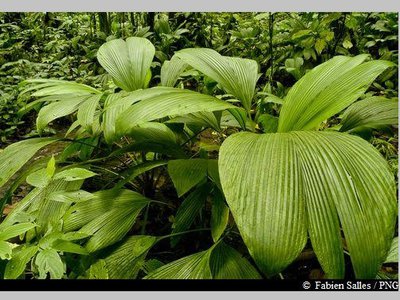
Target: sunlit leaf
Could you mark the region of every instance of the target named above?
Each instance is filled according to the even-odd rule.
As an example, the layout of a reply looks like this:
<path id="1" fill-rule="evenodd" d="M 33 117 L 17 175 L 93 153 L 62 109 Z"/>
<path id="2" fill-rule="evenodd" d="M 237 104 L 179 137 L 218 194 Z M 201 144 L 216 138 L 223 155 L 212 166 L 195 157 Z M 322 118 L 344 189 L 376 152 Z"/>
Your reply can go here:
<path id="1" fill-rule="evenodd" d="M 105 70 L 111 75 L 118 86 L 127 91 L 133 91 L 145 87 L 146 83 L 146 77 L 149 71 L 155 53 L 155 49 L 152 43 L 148 39 L 137 37 L 130 37 L 125 40 L 117 39 L 109 41 L 100 47 L 97 54 L 97 59 Z"/>

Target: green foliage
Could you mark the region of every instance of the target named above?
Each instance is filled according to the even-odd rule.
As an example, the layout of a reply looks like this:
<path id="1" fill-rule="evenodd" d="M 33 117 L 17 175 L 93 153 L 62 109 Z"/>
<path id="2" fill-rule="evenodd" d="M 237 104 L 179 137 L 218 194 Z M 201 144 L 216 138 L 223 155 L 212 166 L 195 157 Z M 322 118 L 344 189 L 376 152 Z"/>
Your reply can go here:
<path id="1" fill-rule="evenodd" d="M 0 123 L 2 142 L 14 134 L 20 121 L 30 122 L 32 131 L 23 139 L 0 150 L 0 204 L 8 209 L 0 221 L 0 242 L 1 278 L 106 279 L 252 279 L 284 277 L 306 245 L 312 249 L 327 278 L 374 278 L 382 275 L 381 266 L 395 261 L 393 240 L 396 220 L 397 126 L 398 113 L 396 68 L 397 52 L 394 14 L 366 13 L 99 13 L 84 14 L 24 13 L 18 14 L 0 13 L 1 63 L 5 62 L 0 70 L 5 88 L 1 92 Z M 350 255 L 350 264 L 345 264 L 345 255 Z"/>

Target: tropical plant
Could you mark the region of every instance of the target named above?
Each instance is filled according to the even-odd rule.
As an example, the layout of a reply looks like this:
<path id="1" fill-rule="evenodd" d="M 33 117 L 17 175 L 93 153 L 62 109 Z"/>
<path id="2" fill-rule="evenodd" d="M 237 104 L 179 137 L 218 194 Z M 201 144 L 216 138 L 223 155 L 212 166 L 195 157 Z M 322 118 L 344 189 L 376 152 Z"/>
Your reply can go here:
<path id="1" fill-rule="evenodd" d="M 12 248 L 4 246 L 5 278 L 22 277 L 26 266 L 31 261 L 31 270 L 38 278 L 62 278 L 172 278 L 185 279 L 254 278 L 271 277 L 283 271 L 302 252 L 309 237 L 318 259 L 328 278 L 344 278 L 345 274 L 344 256 L 349 253 L 356 278 L 374 278 L 387 255 L 393 238 L 397 212 L 395 179 L 386 161 L 372 145 L 356 135 L 356 128 L 397 124 L 397 105 L 392 101 L 380 98 L 360 100 L 374 80 L 394 64 L 383 60 L 368 60 L 367 54 L 351 57 L 337 56 L 316 67 L 300 78 L 283 99 L 270 95 L 268 99 L 279 107 L 279 117 L 272 115 L 256 98 L 256 84 L 260 74 L 257 62 L 250 59 L 223 56 L 211 49 L 190 48 L 177 51 L 170 61 L 165 61 L 161 70 L 161 86 L 151 87 L 154 83 L 150 69 L 155 52 L 154 46 L 146 38 L 134 37 L 124 40 L 112 40 L 101 46 L 97 54 L 99 62 L 112 78 L 111 89 L 101 90 L 82 84 L 57 80 L 29 80 L 23 94 L 30 93 L 35 99 L 24 110 L 41 106 L 36 123 L 38 132 L 42 134 L 54 120 L 71 115 L 74 121 L 64 137 L 60 135 L 28 139 L 11 145 L 0 152 L 0 187 L 7 187 L 8 191 L 1 204 L 5 204 L 19 185 L 25 181 L 33 188 L 0 224 L 0 231 L 29 222 L 37 226 L 27 229 L 21 245 Z M 146 227 L 150 209 L 157 207 L 177 207 L 155 193 L 166 176 L 166 169 L 179 197 L 184 198 L 175 211 L 172 227 L 167 234 L 153 232 Z M 211 234 L 201 251 L 164 264 L 150 251 L 168 237 L 175 248 L 185 233 L 210 230 Z M 176 87 L 183 73 L 192 68 L 213 80 L 224 94 L 214 96 Z M 195 141 L 207 128 L 211 128 L 222 144 L 212 148 L 201 145 L 193 152 Z M 51 144 L 61 146 L 61 153 L 51 157 L 46 155 L 32 162 L 28 168 L 22 168 L 39 150 Z M 237 227 L 251 257 L 245 257 L 228 242 Z M 353 103 L 343 116 L 341 126 L 326 127 L 326 120 L 336 116 Z M 367 111 L 371 107 L 369 101 L 375 102 L 379 113 L 389 117 L 377 119 Z M 201 218 L 205 206 L 212 207 L 209 219 Z M 204 226 L 190 230 L 198 217 Z M 136 222 L 144 209 L 141 223 Z M 355 104 L 366 109 L 354 109 Z"/>

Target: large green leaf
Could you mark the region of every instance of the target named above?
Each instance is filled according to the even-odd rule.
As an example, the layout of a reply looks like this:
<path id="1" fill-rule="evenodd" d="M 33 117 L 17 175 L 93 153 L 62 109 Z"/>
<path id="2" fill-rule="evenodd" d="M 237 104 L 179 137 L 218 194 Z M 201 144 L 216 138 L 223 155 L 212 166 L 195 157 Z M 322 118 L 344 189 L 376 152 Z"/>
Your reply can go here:
<path id="1" fill-rule="evenodd" d="M 151 236 L 133 236 L 130 237 L 120 245 L 108 256 L 104 260 L 106 264 L 106 268 L 108 269 L 108 275 L 109 279 L 134 279 L 138 276 L 139 271 L 144 263 L 144 260 L 150 248 L 154 245 L 158 238 Z"/>
<path id="2" fill-rule="evenodd" d="M 139 201 L 145 199 L 142 195 L 132 191 L 123 189 L 112 189 L 110 190 L 104 190 L 93 193 L 94 198 L 81 202 L 79 202 L 70 207 L 63 218 L 64 222 L 64 231 L 66 232 L 76 230 L 80 228 L 111 210 L 128 206 L 136 201 Z"/>
<path id="3" fill-rule="evenodd" d="M 178 197 L 182 196 L 199 183 L 207 178 L 207 175 L 212 172 L 213 164 L 217 160 L 201 159 L 178 159 L 176 160 L 172 160 L 168 162 L 168 171 L 174 185 L 177 191 Z"/>
<path id="4" fill-rule="evenodd" d="M 170 87 L 174 87 L 179 77 L 182 73 L 188 66 L 185 62 L 178 57 L 174 55 L 170 61 L 166 60 L 163 64 L 161 68 L 161 74 L 160 72 L 161 81 L 161 85 L 163 86 Z"/>
<path id="5" fill-rule="evenodd" d="M 103 120 L 102 125 L 105 139 L 108 144 L 112 144 L 112 143 L 116 138 L 115 125 L 117 117 L 132 104 L 127 101 L 124 102 L 120 105 L 115 105 L 116 100 L 117 101 L 124 97 L 119 93 L 117 94 L 112 94 L 107 96 L 104 107 Z"/>
<path id="6" fill-rule="evenodd" d="M 135 222 L 137 217 L 140 212 L 150 201 L 140 194 L 129 190 L 120 190 L 114 189 L 92 193 L 95 197 L 86 201 L 77 203 L 69 208 L 64 217 L 64 231 L 69 231 L 78 229 L 81 232 L 91 236 L 85 246 L 87 251 L 92 252 L 96 251 L 112 244 L 122 239 L 131 228 Z"/>
<path id="7" fill-rule="evenodd" d="M 139 89 L 144 88 L 148 80 L 147 76 L 150 71 L 150 67 L 155 53 L 155 49 L 152 43 L 147 39 L 139 37 L 130 37 L 124 41 L 121 39 L 112 40 L 102 45 L 99 49 L 97 55 L 97 59 L 105 70 L 111 75 L 118 86 L 127 91 L 133 91 Z"/>
<path id="8" fill-rule="evenodd" d="M 193 254 L 164 265 L 147 275 L 144 279 L 260 279 L 261 277 L 256 270 L 242 255 L 232 248 L 224 243 L 221 242 L 212 246 L 207 250 Z"/>
<path id="9" fill-rule="evenodd" d="M 13 254 L 11 260 L 7 263 L 4 275 L 4 279 L 17 279 L 25 270 L 26 266 L 31 259 L 37 252 L 39 249 L 39 247 L 35 245 L 29 245 L 25 245 L 20 247 L 19 246 L 17 250 L 13 249 Z"/>
<path id="10" fill-rule="evenodd" d="M 2 187 L 20 168 L 32 158 L 37 151 L 47 145 L 56 141 L 58 139 L 52 138 L 35 138 L 18 142 L 11 145 L 4 149 L 0 154 L 0 187 Z"/>
<path id="11" fill-rule="evenodd" d="M 156 87 L 142 91 L 140 91 L 142 100 L 136 103 L 121 113 L 117 119 L 116 126 L 116 131 L 120 133 L 121 135 L 129 131 L 134 126 L 150 121 L 176 115 L 183 115 L 198 112 L 207 112 L 218 111 L 233 108 L 235 106 L 211 96 L 187 90 L 181 89 L 160 87 Z"/>
<path id="12" fill-rule="evenodd" d="M 354 57 L 337 56 L 318 66 L 313 69 L 305 75 L 291 88 L 284 101 L 281 112 L 279 121 L 278 132 L 286 132 L 296 130 L 306 130 L 316 128 L 323 121 L 339 112 L 358 99 L 366 90 L 371 83 L 385 70 L 394 65 L 389 62 L 380 60 L 361 63 L 368 57 L 365 55 L 359 55 Z"/>
<path id="13" fill-rule="evenodd" d="M 182 203 L 179 208 L 176 214 L 175 219 L 173 226 L 172 234 L 184 231 L 189 229 L 204 206 L 210 189 L 209 185 L 203 184 L 197 188 L 191 193 L 186 198 Z M 171 244 L 173 247 L 177 244 L 181 237 L 182 236 L 175 236 L 171 238 Z"/>
<path id="14" fill-rule="evenodd" d="M 374 278 L 388 251 L 393 234 L 396 210 L 395 182 L 386 162 L 372 146 L 360 138 L 341 133 L 329 132 L 295 132 L 291 133 L 262 134 L 242 133 L 231 135 L 221 146 L 219 166 L 222 186 L 228 203 L 245 243 L 256 262 L 268 276 L 278 273 L 294 260 L 305 244 L 307 226 L 315 253 L 328 277 L 339 278 L 344 277 L 344 263 L 339 223 L 342 225 L 346 242 L 357 278 Z"/>
<path id="15" fill-rule="evenodd" d="M 173 118 L 166 122 L 171 123 L 180 123 L 188 125 L 193 125 L 201 127 L 209 127 L 217 131 L 221 131 L 220 124 L 220 117 L 216 116 L 216 114 L 212 112 L 198 112 L 196 113 L 190 114 Z"/>
<path id="16" fill-rule="evenodd" d="M 398 125 L 398 100 L 389 100 L 383 97 L 369 97 L 369 98 L 359 101 L 351 105 L 344 113 L 341 121 L 342 125 L 340 131 L 348 131 L 346 132 L 356 131 L 363 128 L 375 128 L 387 125 Z"/>
<path id="17" fill-rule="evenodd" d="M 231 136 L 225 140 L 220 149 L 219 170 L 222 185 L 226 199 L 245 243 L 256 262 L 268 275 L 278 273 L 295 259 L 300 253 L 306 243 L 306 217 L 305 212 L 302 179 L 298 178 L 301 171 L 297 156 L 295 152 L 293 140 L 287 135 L 272 134 L 268 135 L 259 135 L 247 133 L 239 133 Z"/>
<path id="18" fill-rule="evenodd" d="M 41 109 L 38 114 L 36 121 L 37 131 L 42 132 L 45 127 L 51 122 L 56 119 L 73 113 L 78 110 L 78 108 L 91 96 L 83 95 L 67 95 L 67 98 L 65 97 L 66 95 L 60 95 L 60 101 L 50 103 Z"/>
<path id="19" fill-rule="evenodd" d="M 35 227 L 36 225 L 31 223 L 25 222 L 27 223 L 21 223 L 13 225 L 3 229 L 4 230 L 0 230 L 0 240 L 7 240 L 13 237 L 14 237 L 18 236 Z"/>
<path id="20" fill-rule="evenodd" d="M 5 241 L 1 240 L 0 241 L 0 260 L 9 260 L 12 256 L 12 248 L 11 244 Z"/>
<path id="21" fill-rule="evenodd" d="M 256 83 L 258 79 L 258 66 L 257 62 L 253 60 L 234 57 L 223 56 L 214 50 L 203 48 L 191 48 L 178 51 L 175 55 L 191 66 L 218 82 L 226 92 L 230 93 L 239 99 L 246 110 L 249 111 L 251 107 L 251 103 L 254 95 Z"/>
<path id="22" fill-rule="evenodd" d="M 87 98 L 82 105 L 80 105 L 77 115 L 77 120 L 82 127 L 86 130 L 90 132 L 90 133 L 94 131 L 94 125 L 95 113 L 100 101 L 102 94 L 96 94 L 98 95 L 94 95 Z"/>
<path id="23" fill-rule="evenodd" d="M 384 263 L 398 263 L 399 259 L 399 241 L 398 237 L 395 237 L 392 242 L 390 249 Z"/>
<path id="24" fill-rule="evenodd" d="M 36 91 L 30 96 L 37 97 L 41 97 L 61 95 L 65 94 L 70 95 L 82 95 L 97 94 L 101 92 L 92 87 L 74 82 L 60 80 L 48 79 L 30 79 L 25 81 L 24 82 L 25 84 L 34 84 L 23 90 L 20 94 L 20 96 L 26 93 L 32 91 Z"/>
<path id="25" fill-rule="evenodd" d="M 165 265 L 159 268 L 147 275 L 144 279 L 212 279 L 211 268 L 210 270 L 209 262 L 211 251 L 207 250 L 184 257 Z"/>
<path id="26" fill-rule="evenodd" d="M 210 259 L 210 265 L 211 271 L 213 275 L 213 279 L 261 279 L 260 275 L 257 271 L 249 262 L 249 261 L 233 248 L 222 242 L 213 249 Z"/>
<path id="27" fill-rule="evenodd" d="M 221 191 L 219 189 L 215 189 L 213 195 L 212 201 L 211 220 L 211 231 L 214 242 L 217 242 L 225 230 L 229 220 L 229 209 L 225 202 L 224 198 Z"/>

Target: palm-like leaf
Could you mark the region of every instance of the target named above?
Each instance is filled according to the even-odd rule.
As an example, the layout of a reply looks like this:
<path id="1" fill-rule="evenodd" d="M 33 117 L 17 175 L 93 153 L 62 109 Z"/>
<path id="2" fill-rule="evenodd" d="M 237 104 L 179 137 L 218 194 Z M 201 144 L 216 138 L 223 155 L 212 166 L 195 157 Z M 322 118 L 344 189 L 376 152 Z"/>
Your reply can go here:
<path id="1" fill-rule="evenodd" d="M 233 108 L 235 107 L 230 104 L 211 96 L 198 93 L 186 90 L 171 88 L 153 88 L 142 91 L 140 91 L 141 101 L 135 103 L 119 115 L 116 122 L 116 131 L 121 134 L 126 133 L 133 127 L 142 123 L 174 115 L 183 115 L 198 112 L 205 112 L 218 111 Z M 125 102 L 132 101 L 131 99 L 123 101 Z M 122 102 L 114 105 L 123 105 Z"/>
<path id="2" fill-rule="evenodd" d="M 364 63 L 362 62 L 368 57 L 365 55 L 360 55 L 352 58 L 342 56 L 338 56 L 316 67 L 304 76 L 291 88 L 284 101 L 279 120 L 278 132 L 286 132 L 296 130 L 306 130 L 318 127 L 321 122 L 341 111 L 359 98 L 366 90 L 376 77 L 389 67 L 394 64 L 386 61 L 371 61 Z"/>
<path id="3" fill-rule="evenodd" d="M 252 100 L 254 95 L 256 83 L 258 79 L 258 66 L 257 62 L 253 60 L 234 57 L 223 56 L 211 49 L 201 48 L 191 48 L 178 51 L 175 55 L 191 66 L 218 82 L 225 91 L 233 95 L 239 99 L 246 110 L 250 110 Z"/>
<path id="4" fill-rule="evenodd" d="M 158 238 L 151 236 L 133 236 L 128 238 L 120 245 L 108 256 L 104 260 L 106 264 L 108 271 L 108 275 L 109 279 L 135 279 L 141 268 L 144 263 L 144 260 L 150 248 L 154 245 Z"/>
<path id="5" fill-rule="evenodd" d="M 4 149 L 0 154 L 0 188 L 30 159 L 40 149 L 47 145 L 56 141 L 58 139 L 52 138 L 36 138 L 18 142 L 11 145 Z"/>
<path id="6" fill-rule="evenodd" d="M 257 135 L 250 133 L 241 133 L 230 136 L 221 146 L 219 168 L 222 186 L 228 203 L 243 238 L 252 256 L 263 271 L 269 275 L 276 274 L 292 262 L 301 251 L 306 241 L 306 230 L 308 229 L 313 247 L 322 266 L 329 277 L 339 278 L 344 276 L 344 263 L 339 222 L 340 221 L 356 275 L 360 278 L 374 278 L 388 250 L 393 234 L 396 210 L 395 182 L 386 162 L 372 146 L 360 138 L 345 134 L 330 132 L 295 132 Z"/>
<path id="7" fill-rule="evenodd" d="M 150 71 L 150 67 L 155 53 L 155 49 L 152 43 L 148 39 L 137 37 L 130 37 L 125 41 L 118 39 L 110 41 L 102 45 L 99 49 L 97 55 L 98 60 L 102 66 L 113 78 L 115 83 L 120 87 L 126 91 L 132 91 L 143 88 L 148 84 L 148 75 Z"/>
<path id="8" fill-rule="evenodd" d="M 178 57 L 174 55 L 170 61 L 165 60 L 162 66 L 160 75 L 161 79 L 161 85 L 167 87 L 174 87 L 179 77 L 182 73 L 188 66 L 185 62 Z"/>
<path id="9" fill-rule="evenodd" d="M 350 132 L 359 130 L 365 128 L 375 128 L 388 125 L 398 125 L 398 100 L 389 100 L 383 97 L 369 97 L 369 98 L 359 101 L 351 105 L 345 112 L 341 121 L 342 125 L 340 131 L 345 131 Z"/>
<path id="10" fill-rule="evenodd" d="M 219 242 L 207 250 L 187 256 L 178 260 L 174 261 L 159 268 L 147 275 L 144 279 L 259 279 L 260 276 L 253 266 L 235 250 L 222 242 Z"/>

